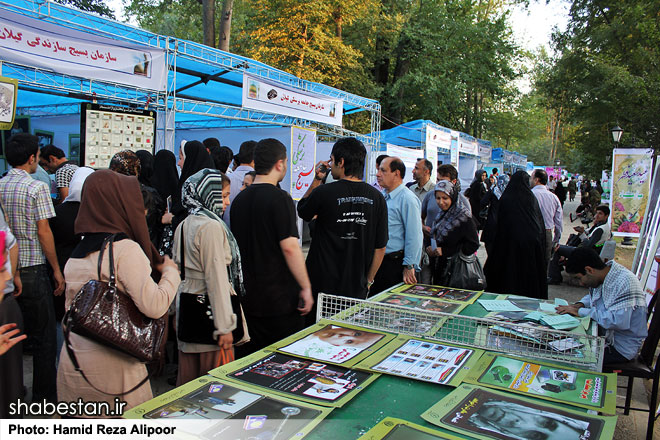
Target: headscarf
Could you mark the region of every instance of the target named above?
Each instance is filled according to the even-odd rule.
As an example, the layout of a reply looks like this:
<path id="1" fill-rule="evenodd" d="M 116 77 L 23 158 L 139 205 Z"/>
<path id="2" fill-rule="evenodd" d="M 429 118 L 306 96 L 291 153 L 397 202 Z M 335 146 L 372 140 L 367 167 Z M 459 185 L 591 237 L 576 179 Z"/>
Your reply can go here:
<path id="1" fill-rule="evenodd" d="M 198 141 L 188 141 L 182 148 L 184 160 L 179 181 L 180 190 L 182 188 L 185 181 L 194 174 L 203 169 L 208 168 L 213 169 L 215 166 L 204 145 Z"/>
<path id="2" fill-rule="evenodd" d="M 135 153 L 139 160 L 140 164 L 140 171 L 138 177 L 139 181 L 144 185 L 151 187 L 153 186 L 152 181 L 154 170 L 154 157 L 149 151 L 145 150 L 139 150 L 135 152 Z"/>
<path id="3" fill-rule="evenodd" d="M 80 167 L 75 171 L 69 184 L 69 191 L 68 196 L 64 199 L 63 203 L 70 202 L 80 202 L 83 185 L 88 176 L 94 172 L 94 169 L 88 167 Z"/>
<path id="4" fill-rule="evenodd" d="M 165 201 L 170 195 L 174 199 L 180 199 L 179 184 L 179 177 L 176 166 L 176 157 L 170 150 L 161 150 L 156 153 L 154 160 L 154 170 L 152 180 L 151 178 L 152 185 L 159 193 Z"/>
<path id="5" fill-rule="evenodd" d="M 83 235 L 103 233 L 124 234 L 134 241 L 138 243 L 150 261 L 152 269 L 163 262 L 163 259 L 153 245 L 150 240 L 145 217 L 143 200 L 137 178 L 123 175 L 109 170 L 97 170 L 86 179 L 82 195 L 81 204 L 74 226 L 74 233 Z"/>
<path id="6" fill-rule="evenodd" d="M 445 180 L 440 180 L 435 187 L 435 192 L 439 191 L 448 195 L 451 199 L 451 205 L 447 211 L 440 210 L 434 222 L 431 234 L 439 242 L 444 240 L 449 234 L 452 231 L 458 227 L 463 223 L 470 220 L 472 216 L 470 207 L 465 198 L 459 197 L 459 190 L 451 181 Z"/>
<path id="7" fill-rule="evenodd" d="M 182 204 L 188 211 L 188 215 L 203 215 L 219 222 L 223 227 L 227 236 L 232 256 L 231 262 L 228 268 L 229 279 L 231 280 L 235 292 L 240 296 L 244 296 L 245 292 L 240 252 L 237 241 L 225 223 L 221 219 L 224 207 L 222 196 L 222 180 L 223 174 L 219 171 L 207 168 L 199 171 L 191 176 L 183 183 L 182 194 Z"/>
<path id="8" fill-rule="evenodd" d="M 497 179 L 496 185 L 493 189 L 493 193 L 498 200 L 500 199 L 506 188 L 510 180 L 509 176 L 505 174 L 498 176 Z"/>
<path id="9" fill-rule="evenodd" d="M 476 171 L 475 174 L 473 181 L 472 180 L 471 185 L 475 183 L 476 182 L 482 183 L 486 184 L 484 183 L 486 182 L 482 181 L 481 176 L 487 172 L 483 169 L 480 169 Z"/>
<path id="10" fill-rule="evenodd" d="M 136 153 L 130 150 L 124 150 L 117 153 L 112 157 L 109 168 L 112 171 L 128 176 L 139 176 L 141 170 L 140 161 Z"/>

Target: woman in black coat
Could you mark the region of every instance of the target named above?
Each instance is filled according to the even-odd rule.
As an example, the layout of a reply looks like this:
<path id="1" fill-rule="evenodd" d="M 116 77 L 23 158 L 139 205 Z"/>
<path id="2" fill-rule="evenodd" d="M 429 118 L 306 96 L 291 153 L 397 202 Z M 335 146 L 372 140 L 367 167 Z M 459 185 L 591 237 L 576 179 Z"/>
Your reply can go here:
<path id="1" fill-rule="evenodd" d="M 484 268 L 489 292 L 495 293 L 520 295 L 547 300 L 547 267 L 545 257 L 545 224 L 537 200 L 530 188 L 528 172 L 518 171 L 512 177 L 499 202 L 495 238 Z"/>
<path id="2" fill-rule="evenodd" d="M 476 221 L 478 229 L 482 229 L 485 218 L 480 217 L 481 207 L 481 201 L 486 194 L 487 190 L 486 182 L 487 178 L 486 170 L 480 169 L 476 171 L 475 176 L 466 193 L 466 195 L 470 202 L 472 216 Z"/>

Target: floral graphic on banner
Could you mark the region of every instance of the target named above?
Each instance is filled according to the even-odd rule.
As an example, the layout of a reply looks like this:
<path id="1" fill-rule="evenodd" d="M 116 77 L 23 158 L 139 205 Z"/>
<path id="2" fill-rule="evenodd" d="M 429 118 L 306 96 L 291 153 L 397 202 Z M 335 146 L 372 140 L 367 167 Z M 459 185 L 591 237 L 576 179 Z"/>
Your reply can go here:
<path id="1" fill-rule="evenodd" d="M 638 237 L 642 224 L 648 199 L 653 161 L 653 151 L 640 149 L 615 149 L 614 154 L 611 183 L 612 185 L 610 205 L 611 211 L 612 230 L 613 234 L 619 236 Z"/>

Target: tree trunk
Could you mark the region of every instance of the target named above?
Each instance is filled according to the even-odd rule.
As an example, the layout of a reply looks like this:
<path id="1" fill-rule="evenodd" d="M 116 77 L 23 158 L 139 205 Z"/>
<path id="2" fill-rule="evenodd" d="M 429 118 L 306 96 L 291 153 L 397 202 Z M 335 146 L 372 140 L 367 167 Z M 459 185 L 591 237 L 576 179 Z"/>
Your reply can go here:
<path id="1" fill-rule="evenodd" d="M 202 0 L 202 11 L 204 42 L 204 44 L 211 47 L 215 47 L 215 0 Z"/>
<path id="2" fill-rule="evenodd" d="M 230 44 L 231 28 L 232 20 L 233 6 L 234 0 L 223 0 L 222 12 L 220 17 L 219 38 L 218 45 L 219 49 L 225 51 L 229 52 Z"/>
<path id="3" fill-rule="evenodd" d="M 342 10 L 341 6 L 337 6 L 337 11 L 336 9 L 333 13 L 333 17 L 335 22 L 335 34 L 341 41 L 342 39 L 343 21 L 343 17 Z"/>
<path id="4" fill-rule="evenodd" d="M 468 89 L 466 97 L 465 123 L 464 127 L 464 131 L 465 133 L 469 133 L 471 126 L 472 122 L 471 113 L 471 109 L 472 95 L 471 90 Z"/>

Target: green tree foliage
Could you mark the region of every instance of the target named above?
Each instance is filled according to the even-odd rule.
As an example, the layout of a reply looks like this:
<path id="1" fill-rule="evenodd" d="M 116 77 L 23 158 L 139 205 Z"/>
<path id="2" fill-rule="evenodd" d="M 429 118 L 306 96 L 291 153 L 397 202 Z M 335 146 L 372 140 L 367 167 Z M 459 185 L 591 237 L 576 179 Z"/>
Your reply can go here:
<path id="1" fill-rule="evenodd" d="M 198 0 L 128 0 L 125 6 L 125 14 L 135 19 L 140 27 L 156 33 L 199 42 L 203 42 L 202 7 Z"/>
<path id="2" fill-rule="evenodd" d="M 609 130 L 618 123 L 625 131 L 621 146 L 648 146 L 657 148 L 660 140 L 657 117 L 660 112 L 660 66 L 657 61 L 660 56 L 660 27 L 659 23 L 660 5 L 657 1 L 629 0 L 624 2 L 612 0 L 574 0 L 570 12 L 571 18 L 568 30 L 553 37 L 559 55 L 540 72 L 537 85 L 546 102 L 548 108 L 560 113 L 565 122 L 573 126 L 574 132 L 565 140 L 576 145 L 568 156 L 580 170 L 595 176 L 610 166 L 612 142 Z"/>
<path id="3" fill-rule="evenodd" d="M 64 4 L 62 5 L 72 6 L 81 10 L 95 13 L 99 15 L 114 19 L 115 17 L 113 11 L 107 6 L 103 0 L 53 0 L 57 3 Z"/>

